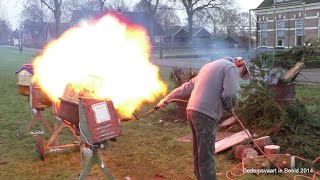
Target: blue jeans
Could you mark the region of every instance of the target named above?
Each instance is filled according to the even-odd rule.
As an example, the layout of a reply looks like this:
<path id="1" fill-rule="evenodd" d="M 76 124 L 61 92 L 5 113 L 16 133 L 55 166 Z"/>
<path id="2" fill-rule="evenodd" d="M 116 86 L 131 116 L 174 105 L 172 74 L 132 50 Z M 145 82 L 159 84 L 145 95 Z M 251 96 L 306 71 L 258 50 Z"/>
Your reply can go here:
<path id="1" fill-rule="evenodd" d="M 216 134 L 217 120 L 214 119 L 202 113 L 195 111 L 191 110 L 187 110 L 187 118 L 192 131 L 193 148 L 194 168 L 194 173 L 198 180 L 216 180 L 216 174 L 214 154 L 215 150 L 215 142 Z"/>

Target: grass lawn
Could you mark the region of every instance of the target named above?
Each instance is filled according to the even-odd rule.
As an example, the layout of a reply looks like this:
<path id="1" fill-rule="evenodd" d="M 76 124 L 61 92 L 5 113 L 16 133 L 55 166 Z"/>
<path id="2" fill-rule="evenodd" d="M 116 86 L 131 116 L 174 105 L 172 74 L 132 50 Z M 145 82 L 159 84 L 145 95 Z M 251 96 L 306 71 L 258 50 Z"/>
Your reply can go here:
<path id="1" fill-rule="evenodd" d="M 35 148 L 35 140 L 33 136 L 28 135 L 21 140 L 17 140 L 15 133 L 17 129 L 25 128 L 28 123 L 31 119 L 31 111 L 27 97 L 19 95 L 16 86 L 15 71 L 20 68 L 22 64 L 32 62 L 33 56 L 37 51 L 30 49 L 25 49 L 21 55 L 17 48 L 7 47 L 0 47 L 0 148 L 0 162 L 7 162 L 5 163 L 0 163 L 0 179 L 77 179 L 81 171 L 81 158 L 79 148 L 70 149 L 59 152 L 47 152 L 45 161 L 40 160 Z M 172 105 L 166 108 L 158 111 L 137 121 L 121 122 L 123 134 L 116 142 L 110 142 L 108 148 L 102 151 L 102 159 L 106 165 L 117 179 L 124 179 L 127 175 L 133 179 L 178 179 L 180 180 L 195 179 L 193 174 L 192 151 L 191 143 L 187 143 L 177 142 L 176 139 L 190 134 L 189 125 L 184 121 L 179 121 L 171 114 Z M 228 150 L 217 155 L 217 171 L 221 174 L 219 179 L 225 179 L 225 172 L 237 164 Z M 302 96 L 316 98 L 320 100 L 320 88 L 316 86 L 302 86 L 298 88 L 298 96 Z M 286 179 L 285 177 L 271 174 L 266 176 L 245 175 L 238 179 Z M 104 176 L 98 167 L 95 165 L 89 175 L 91 179 L 103 179 Z M 66 131 L 61 132 L 61 141 L 70 143 L 73 142 L 73 136 Z M 166 68 L 161 68 L 161 75 L 165 81 L 169 82 L 168 78 L 170 69 Z M 54 118 L 51 114 L 51 109 L 45 109 L 44 114 L 48 121 L 52 124 Z M 146 105 L 140 110 L 136 114 L 141 114 L 149 110 L 153 105 Z M 42 124 L 38 124 L 33 130 L 42 128 Z M 49 137 L 48 132 L 46 130 L 46 141 Z M 166 120 L 165 124 L 159 122 L 159 120 Z M 169 88 L 172 89 L 172 83 Z"/>

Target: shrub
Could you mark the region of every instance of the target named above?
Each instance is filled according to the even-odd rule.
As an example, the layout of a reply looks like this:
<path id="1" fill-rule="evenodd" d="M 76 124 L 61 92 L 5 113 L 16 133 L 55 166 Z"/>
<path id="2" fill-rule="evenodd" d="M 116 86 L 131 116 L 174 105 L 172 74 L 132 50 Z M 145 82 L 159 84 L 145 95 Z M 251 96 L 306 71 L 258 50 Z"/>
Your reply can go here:
<path id="1" fill-rule="evenodd" d="M 319 117 L 320 112 L 319 110 L 311 114 L 306 107 L 304 103 L 300 99 L 296 99 L 287 106 L 280 105 L 275 99 L 275 95 L 263 79 L 269 72 L 269 68 L 270 62 L 267 55 L 259 55 L 252 60 L 252 66 L 250 70 L 253 77 L 249 84 L 248 84 L 243 87 L 243 91 L 239 105 L 236 110 L 237 113 L 247 128 L 254 132 L 258 133 L 258 136 L 270 135 L 276 144 L 280 145 L 283 153 L 289 153 L 295 155 L 299 155 L 311 159 L 316 158 L 320 153 L 319 147 L 320 147 L 319 133 L 320 127 Z"/>

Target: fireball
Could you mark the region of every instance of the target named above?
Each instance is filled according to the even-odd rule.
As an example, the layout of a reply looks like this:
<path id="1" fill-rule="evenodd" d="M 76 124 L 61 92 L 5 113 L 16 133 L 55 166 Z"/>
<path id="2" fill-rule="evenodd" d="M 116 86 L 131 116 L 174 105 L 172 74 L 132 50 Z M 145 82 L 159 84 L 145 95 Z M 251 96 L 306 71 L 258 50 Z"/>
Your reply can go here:
<path id="1" fill-rule="evenodd" d="M 64 95 L 66 87 L 71 85 L 79 92 L 84 90 L 90 91 L 92 96 L 97 99 L 111 99 L 120 115 L 128 117 L 131 113 L 140 108 L 143 103 L 148 102 L 154 102 L 156 98 L 165 94 L 167 90 L 167 85 L 159 78 L 159 68 L 154 65 L 150 62 L 150 46 L 148 37 L 144 28 L 137 25 L 126 23 L 116 16 L 111 14 L 108 14 L 95 21 L 87 22 L 68 30 L 57 39 L 48 44 L 41 55 L 36 58 L 33 63 L 35 73 L 33 79 L 50 97 L 54 102 Z"/>

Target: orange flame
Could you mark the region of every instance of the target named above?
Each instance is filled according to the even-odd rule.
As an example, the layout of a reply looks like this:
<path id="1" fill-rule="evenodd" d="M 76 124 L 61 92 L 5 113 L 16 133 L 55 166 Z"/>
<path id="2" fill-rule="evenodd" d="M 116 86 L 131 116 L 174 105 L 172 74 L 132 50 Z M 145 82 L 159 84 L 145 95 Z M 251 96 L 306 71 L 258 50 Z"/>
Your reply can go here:
<path id="1" fill-rule="evenodd" d="M 129 117 L 132 112 L 138 109 L 145 102 L 154 102 L 158 96 L 164 95 L 167 90 L 167 85 L 159 78 L 159 68 L 149 62 L 150 54 L 150 46 L 148 37 L 146 31 L 140 26 L 125 23 L 115 16 L 111 14 L 107 14 L 95 22 L 91 22 L 69 29 L 59 38 L 48 45 L 40 56 L 36 57 L 33 63 L 35 73 L 33 79 L 50 97 L 54 101 L 63 96 L 66 87 L 71 84 L 78 92 L 82 89 L 90 90 L 94 92 L 94 97 L 98 99 L 111 99 L 119 113 L 124 116 Z"/>

